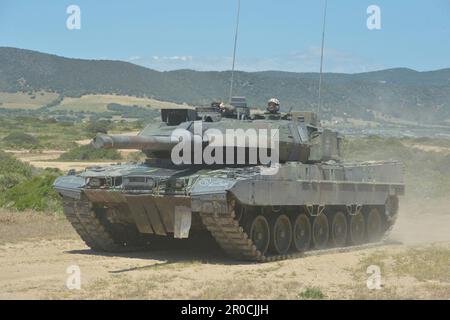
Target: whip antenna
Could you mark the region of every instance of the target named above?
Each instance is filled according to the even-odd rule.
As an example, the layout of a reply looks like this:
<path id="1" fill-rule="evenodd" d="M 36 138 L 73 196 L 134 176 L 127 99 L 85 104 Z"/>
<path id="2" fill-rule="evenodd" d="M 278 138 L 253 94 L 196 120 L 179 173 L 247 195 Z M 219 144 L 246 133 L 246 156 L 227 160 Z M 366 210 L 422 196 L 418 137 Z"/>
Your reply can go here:
<path id="1" fill-rule="evenodd" d="M 322 91 L 323 71 L 323 62 L 324 52 L 325 32 L 326 24 L 327 6 L 328 0 L 325 0 L 325 5 L 324 9 L 323 22 L 322 37 L 321 52 L 320 71 L 319 80 L 318 101 L 317 115 L 319 116 L 321 110 L 322 98 Z"/>
<path id="2" fill-rule="evenodd" d="M 229 103 L 231 104 L 232 97 L 233 95 L 234 75 L 235 68 L 236 54 L 238 35 L 239 28 L 240 12 L 240 0 L 238 0 L 238 4 L 237 15 L 236 25 L 234 41 L 233 58 L 232 63 L 232 67 L 230 84 Z"/>

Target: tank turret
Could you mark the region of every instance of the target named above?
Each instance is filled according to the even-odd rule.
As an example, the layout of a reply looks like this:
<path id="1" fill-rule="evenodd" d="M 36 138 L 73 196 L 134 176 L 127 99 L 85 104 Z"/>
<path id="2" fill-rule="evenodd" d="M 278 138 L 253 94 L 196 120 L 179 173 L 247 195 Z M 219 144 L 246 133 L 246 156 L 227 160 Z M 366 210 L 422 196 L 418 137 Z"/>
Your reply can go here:
<path id="1" fill-rule="evenodd" d="M 277 151 L 278 162 L 298 161 L 304 163 L 309 163 L 332 160 L 338 161 L 340 157 L 339 137 L 337 133 L 321 128 L 315 114 L 311 112 L 296 112 L 284 114 L 268 114 L 264 117 L 251 120 L 242 120 L 238 119 L 212 122 L 190 120 L 173 125 L 166 123 L 159 127 L 150 125 L 137 136 L 122 136 L 98 135 L 91 143 L 96 148 L 135 149 L 141 150 L 150 157 L 169 158 L 172 150 L 181 140 L 180 136 L 173 135 L 177 131 L 182 130 L 186 131 L 186 137 L 200 146 L 192 146 L 191 150 L 203 150 L 207 147 L 223 148 L 223 154 L 225 158 L 232 148 L 234 152 L 243 151 L 248 153 L 252 149 L 274 149 L 269 152 Z M 208 138 L 211 130 L 221 133 L 223 137 L 218 144 L 217 139 L 212 143 Z M 260 139 L 263 131 L 270 134 L 267 137 L 267 143 L 261 145 L 260 140 L 252 139 L 256 136 Z M 271 139 L 277 139 L 276 143 L 269 143 Z M 236 135 L 230 139 L 230 132 Z M 256 140 L 259 144 L 255 145 Z"/>

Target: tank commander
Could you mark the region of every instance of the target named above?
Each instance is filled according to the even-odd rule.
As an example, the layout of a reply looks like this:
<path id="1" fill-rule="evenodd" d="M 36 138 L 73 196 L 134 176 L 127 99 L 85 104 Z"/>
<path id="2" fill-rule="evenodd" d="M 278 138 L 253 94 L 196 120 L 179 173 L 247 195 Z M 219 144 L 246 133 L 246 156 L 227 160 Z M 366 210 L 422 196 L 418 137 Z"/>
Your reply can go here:
<path id="1" fill-rule="evenodd" d="M 230 117 L 234 115 L 235 115 L 236 109 L 234 106 L 230 105 L 227 104 L 227 105 L 222 102 L 219 107 L 222 113 L 225 117 Z"/>
<path id="2" fill-rule="evenodd" d="M 219 111 L 221 111 L 223 107 L 223 102 L 217 101 L 215 101 L 211 103 L 211 107 Z"/>
<path id="3" fill-rule="evenodd" d="M 278 114 L 280 109 L 280 104 L 279 100 L 275 98 L 271 98 L 268 102 L 267 109 L 268 113 L 273 114 Z"/>

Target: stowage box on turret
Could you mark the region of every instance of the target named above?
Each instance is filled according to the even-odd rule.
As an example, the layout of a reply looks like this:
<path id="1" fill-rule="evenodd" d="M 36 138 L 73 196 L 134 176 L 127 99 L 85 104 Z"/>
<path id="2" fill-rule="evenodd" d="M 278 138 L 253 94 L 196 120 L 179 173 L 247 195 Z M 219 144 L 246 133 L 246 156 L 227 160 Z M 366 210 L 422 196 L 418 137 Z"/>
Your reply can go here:
<path id="1" fill-rule="evenodd" d="M 83 240 L 94 250 L 105 251 L 151 250 L 153 243 L 166 237 L 182 239 L 203 233 L 209 234 L 226 253 L 233 258 L 256 261 L 269 261 L 288 258 L 310 250 L 361 245 L 365 243 L 378 242 L 387 236 L 398 215 L 398 197 L 404 193 L 403 164 L 393 161 L 348 163 L 342 160 L 340 152 L 340 135 L 321 127 L 316 115 L 310 112 L 291 112 L 283 115 L 277 111 L 251 115 L 244 111 L 245 116 L 222 116 L 220 108 L 208 110 L 163 110 L 161 123 L 148 125 L 135 137 L 98 135 L 91 144 L 97 148 L 140 149 L 149 157 L 143 164 L 132 163 L 90 168 L 81 173 L 64 176 L 57 179 L 54 186 L 63 199 L 65 215 Z M 252 130 L 259 136 L 262 131 L 268 138 L 265 145 L 253 144 L 251 135 L 245 135 Z M 228 141 L 231 132 L 237 132 L 237 140 L 244 135 L 240 143 Z M 217 161 L 211 163 L 211 157 Z"/>

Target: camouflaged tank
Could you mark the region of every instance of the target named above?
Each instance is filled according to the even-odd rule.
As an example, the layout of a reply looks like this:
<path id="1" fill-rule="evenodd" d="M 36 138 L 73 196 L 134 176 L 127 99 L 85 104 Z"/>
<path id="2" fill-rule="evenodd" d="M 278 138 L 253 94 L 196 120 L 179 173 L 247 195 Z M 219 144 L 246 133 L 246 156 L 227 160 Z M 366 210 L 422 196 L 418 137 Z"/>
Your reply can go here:
<path id="1" fill-rule="evenodd" d="M 251 116 L 247 111 L 244 117 L 228 112 L 228 116 L 220 116 L 214 108 L 198 110 L 162 110 L 162 123 L 149 125 L 136 136 L 117 136 L 99 135 L 92 143 L 97 148 L 140 149 L 149 157 L 145 163 L 131 163 L 89 168 L 80 173 L 74 173 L 58 178 L 54 186 L 63 199 L 65 215 L 81 237 L 93 250 L 113 252 L 145 249 L 151 250 L 153 243 L 186 238 L 208 232 L 231 258 L 256 261 L 270 261 L 298 256 L 307 251 L 330 248 L 358 246 L 379 241 L 388 234 L 396 219 L 398 210 L 398 196 L 404 194 L 403 165 L 394 161 L 347 163 L 340 159 L 340 137 L 336 133 L 321 127 L 315 114 L 310 112 L 293 112 L 285 114 L 263 113 Z M 244 129 L 255 128 L 279 129 L 279 165 L 268 175 L 268 165 L 246 163 L 234 165 L 174 164 L 170 154 L 179 141 L 171 136 L 175 129 L 183 129 L 194 135 L 194 124 L 201 122 L 203 132 L 212 128 L 221 131 L 236 128 Z M 204 149 L 209 142 L 204 140 L 197 141 Z M 250 145 L 244 144 L 242 148 L 248 151 Z"/>

